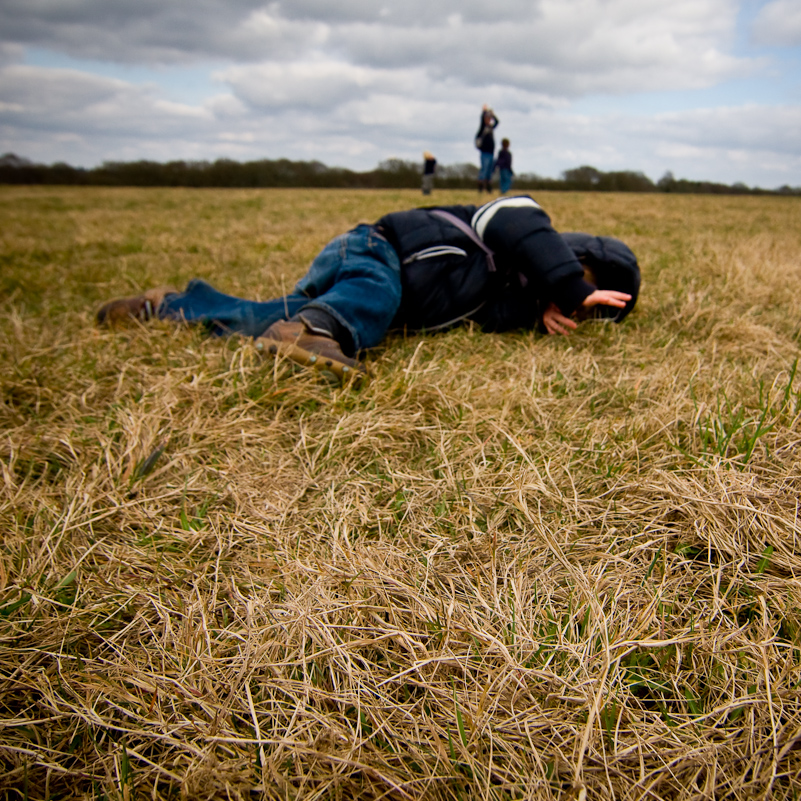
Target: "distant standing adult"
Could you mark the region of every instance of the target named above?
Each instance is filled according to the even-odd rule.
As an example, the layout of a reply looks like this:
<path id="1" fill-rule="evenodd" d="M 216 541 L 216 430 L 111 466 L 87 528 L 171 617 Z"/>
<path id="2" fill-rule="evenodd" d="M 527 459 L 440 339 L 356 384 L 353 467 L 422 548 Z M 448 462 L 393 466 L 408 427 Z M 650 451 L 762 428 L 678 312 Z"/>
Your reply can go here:
<path id="1" fill-rule="evenodd" d="M 430 151 L 424 151 L 423 156 L 424 160 L 422 182 L 422 195 L 430 195 L 432 191 L 436 166 L 436 159 Z"/>
<path id="2" fill-rule="evenodd" d="M 491 108 L 485 104 L 482 110 L 479 129 L 476 136 L 475 143 L 480 152 L 480 169 L 478 179 L 478 192 L 486 189 L 487 193 L 491 192 L 491 178 L 493 173 L 495 144 L 493 130 L 500 123 Z"/>
<path id="3" fill-rule="evenodd" d="M 510 190 L 514 174 L 512 168 L 512 155 L 509 149 L 510 143 L 509 138 L 503 138 L 501 144 L 501 148 L 495 161 L 495 169 L 499 171 L 500 185 L 500 193 L 503 195 Z"/>

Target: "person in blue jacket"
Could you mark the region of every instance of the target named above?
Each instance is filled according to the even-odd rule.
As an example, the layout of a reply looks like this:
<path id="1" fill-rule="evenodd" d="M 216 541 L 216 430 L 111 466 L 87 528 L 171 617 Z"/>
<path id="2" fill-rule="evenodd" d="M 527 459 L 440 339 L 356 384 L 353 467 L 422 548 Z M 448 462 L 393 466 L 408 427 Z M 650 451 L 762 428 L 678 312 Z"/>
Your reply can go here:
<path id="1" fill-rule="evenodd" d="M 379 344 L 389 330 L 433 331 L 471 320 L 490 332 L 534 327 L 550 334 L 568 335 L 585 316 L 603 316 L 619 322 L 632 310 L 639 292 L 640 273 L 635 254 L 620 240 L 581 233 L 556 233 L 546 212 L 529 196 L 501 198 L 481 206 L 463 205 L 425 208 L 389 213 L 371 225 L 363 224 L 334 239 L 321 251 L 291 294 L 262 302 L 227 296 L 200 279 L 191 280 L 183 292 L 169 288 L 152 289 L 135 297 L 118 299 L 105 304 L 96 315 L 100 325 L 155 318 L 202 324 L 216 334 L 237 334 L 254 337 L 259 348 L 273 354 L 282 354 L 299 363 L 327 370 L 341 378 L 365 372 L 358 353 Z"/>
<path id="2" fill-rule="evenodd" d="M 482 109 L 480 123 L 474 143 L 480 152 L 480 168 L 478 178 L 478 188 L 479 194 L 484 188 L 489 193 L 491 189 L 491 181 L 494 165 L 495 142 L 493 133 L 499 122 L 493 111 L 485 104 Z"/>
<path id="3" fill-rule="evenodd" d="M 495 160 L 494 169 L 499 172 L 499 188 L 501 195 L 505 195 L 511 188 L 514 174 L 512 168 L 512 155 L 509 149 L 510 143 L 509 138 L 503 138 L 501 142 L 501 147 Z"/>

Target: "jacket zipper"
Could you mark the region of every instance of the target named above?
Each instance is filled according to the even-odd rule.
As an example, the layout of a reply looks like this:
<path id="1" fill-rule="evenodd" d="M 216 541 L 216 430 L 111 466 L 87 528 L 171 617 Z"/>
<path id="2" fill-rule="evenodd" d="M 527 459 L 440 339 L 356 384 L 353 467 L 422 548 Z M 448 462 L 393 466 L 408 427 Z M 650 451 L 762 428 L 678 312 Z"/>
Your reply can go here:
<path id="1" fill-rule="evenodd" d="M 417 261 L 448 255 L 457 255 L 465 258 L 468 254 L 464 249 L 453 246 L 433 246 L 424 249 L 412 254 L 403 261 L 404 266 Z"/>

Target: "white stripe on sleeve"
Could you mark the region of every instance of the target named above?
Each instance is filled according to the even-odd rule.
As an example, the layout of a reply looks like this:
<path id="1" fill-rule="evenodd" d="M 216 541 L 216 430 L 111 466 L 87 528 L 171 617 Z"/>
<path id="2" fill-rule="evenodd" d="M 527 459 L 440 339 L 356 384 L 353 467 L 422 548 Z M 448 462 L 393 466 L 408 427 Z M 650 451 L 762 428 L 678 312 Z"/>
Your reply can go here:
<path id="1" fill-rule="evenodd" d="M 501 198 L 486 204 L 478 209 L 475 213 L 471 221 L 472 226 L 483 241 L 485 228 L 494 216 L 500 209 L 507 208 L 528 207 L 541 208 L 532 198 L 521 196 L 519 197 Z"/>

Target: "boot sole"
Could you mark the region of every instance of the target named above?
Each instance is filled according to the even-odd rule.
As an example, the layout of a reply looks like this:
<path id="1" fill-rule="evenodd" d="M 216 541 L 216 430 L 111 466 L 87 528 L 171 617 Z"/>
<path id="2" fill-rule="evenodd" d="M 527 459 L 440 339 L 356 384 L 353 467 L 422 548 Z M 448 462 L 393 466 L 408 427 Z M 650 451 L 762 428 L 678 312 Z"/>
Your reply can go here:
<path id="1" fill-rule="evenodd" d="M 313 352 L 307 350 L 291 342 L 266 341 L 262 340 L 257 342 L 256 346 L 258 350 L 266 352 L 274 356 L 282 356 L 300 365 L 310 367 L 319 371 L 331 373 L 341 382 L 362 382 L 366 377 L 366 371 L 362 368 L 349 365 L 339 360 Z"/>

